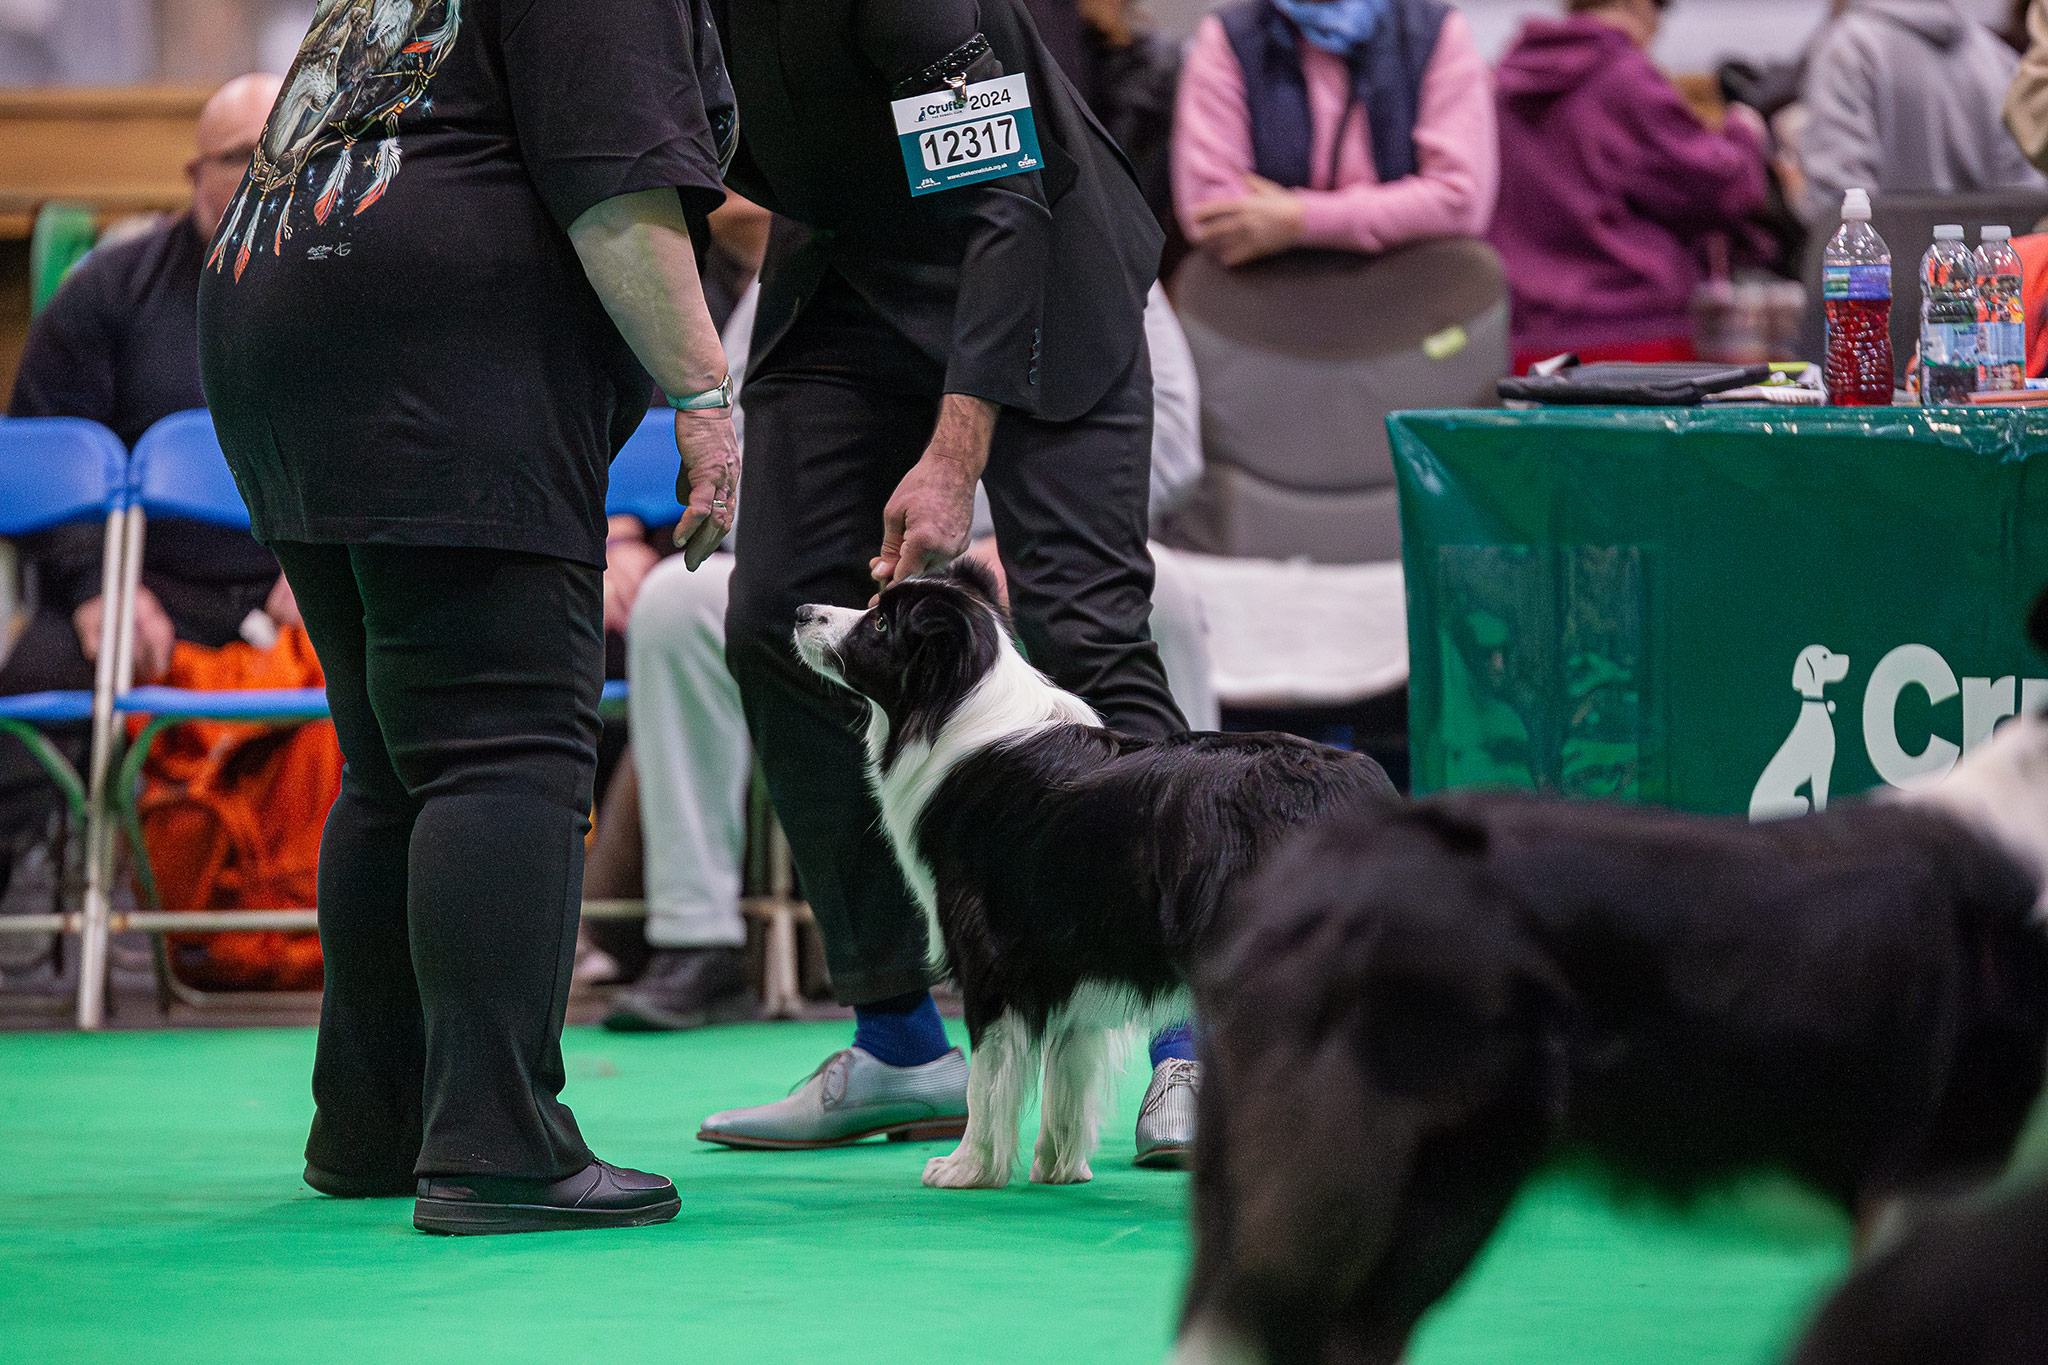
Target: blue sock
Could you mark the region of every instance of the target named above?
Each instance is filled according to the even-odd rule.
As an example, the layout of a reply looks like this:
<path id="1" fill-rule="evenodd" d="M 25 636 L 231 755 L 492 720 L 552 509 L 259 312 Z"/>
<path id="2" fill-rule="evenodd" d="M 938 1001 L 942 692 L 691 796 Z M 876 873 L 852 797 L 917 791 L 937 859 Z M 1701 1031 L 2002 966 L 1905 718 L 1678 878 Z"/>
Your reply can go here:
<path id="1" fill-rule="evenodd" d="M 1152 1066 L 1156 1069 L 1163 1061 L 1169 1059 L 1196 1060 L 1192 1025 L 1186 1022 L 1157 1032 L 1150 1042 L 1150 1057 Z"/>
<path id="2" fill-rule="evenodd" d="M 941 1018 L 929 991 L 920 991 L 856 1007 L 856 1031 L 853 1043 L 886 1065 L 904 1067 L 923 1065 L 937 1059 L 951 1049 Z"/>

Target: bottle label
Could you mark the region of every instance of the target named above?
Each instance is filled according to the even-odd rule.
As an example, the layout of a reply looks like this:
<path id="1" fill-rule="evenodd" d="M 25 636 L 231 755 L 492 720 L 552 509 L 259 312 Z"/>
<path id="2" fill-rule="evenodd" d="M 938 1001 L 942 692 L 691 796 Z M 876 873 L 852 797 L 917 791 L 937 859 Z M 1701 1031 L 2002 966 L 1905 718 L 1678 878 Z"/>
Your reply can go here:
<path id="1" fill-rule="evenodd" d="M 1985 321 L 1978 325 L 1978 360 L 1980 364 L 1991 365 L 2025 364 L 2024 322 Z"/>
<path id="2" fill-rule="evenodd" d="M 1923 363 L 1934 366 L 1975 366 L 1978 324 L 1929 323 L 1923 325 L 1921 332 L 1921 355 Z"/>
<path id="3" fill-rule="evenodd" d="M 1824 265 L 1823 274 L 1823 298 L 1830 300 L 1889 300 L 1891 296 L 1890 266 L 1885 264 Z"/>

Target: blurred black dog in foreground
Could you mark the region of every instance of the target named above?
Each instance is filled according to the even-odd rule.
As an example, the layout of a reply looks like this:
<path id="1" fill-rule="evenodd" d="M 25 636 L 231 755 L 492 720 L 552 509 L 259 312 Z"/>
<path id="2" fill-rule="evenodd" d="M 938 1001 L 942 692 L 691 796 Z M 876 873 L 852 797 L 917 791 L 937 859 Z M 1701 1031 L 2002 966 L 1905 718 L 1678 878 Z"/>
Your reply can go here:
<path id="1" fill-rule="evenodd" d="M 1992 1205 L 1936 1215 L 1876 1256 L 1830 1299 L 1793 1360 L 1793 1365 L 2037 1365 L 2048 1356 L 2048 1182 Z"/>
<path id="2" fill-rule="evenodd" d="M 1176 1361 L 1395 1362 L 1421 1315 L 1458 1280 L 1538 1164 L 1577 1149 L 1640 1186 L 1682 1197 L 1750 1169 L 1786 1170 L 1860 1216 L 1981 1183 L 2005 1165 L 2048 1065 L 2048 932 L 2040 913 L 2048 871 L 2048 722 L 2022 717 L 1966 757 L 1939 786 L 1766 825 L 1502 795 L 1454 796 L 1324 826 L 1289 844 L 1240 889 L 1223 945 L 1196 978 L 1196 1009 L 1207 1025 L 1195 1184 L 1196 1248 Z"/>

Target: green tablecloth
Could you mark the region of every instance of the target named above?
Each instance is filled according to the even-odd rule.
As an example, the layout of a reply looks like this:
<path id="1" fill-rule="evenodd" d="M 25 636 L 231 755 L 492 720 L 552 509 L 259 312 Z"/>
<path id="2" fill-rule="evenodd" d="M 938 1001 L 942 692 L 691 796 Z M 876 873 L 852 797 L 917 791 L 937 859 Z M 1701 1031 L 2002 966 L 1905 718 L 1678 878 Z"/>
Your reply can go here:
<path id="1" fill-rule="evenodd" d="M 1697 409 L 1400 412 L 1388 420 L 1400 490 L 1411 659 L 1411 725 L 1416 791 L 1485 783 L 1662 803 L 1702 812 L 1789 814 L 1834 794 L 1937 777 L 2008 713 L 2048 701 L 2048 663 L 2024 639 L 2025 614 L 2048 579 L 2048 411 Z"/>

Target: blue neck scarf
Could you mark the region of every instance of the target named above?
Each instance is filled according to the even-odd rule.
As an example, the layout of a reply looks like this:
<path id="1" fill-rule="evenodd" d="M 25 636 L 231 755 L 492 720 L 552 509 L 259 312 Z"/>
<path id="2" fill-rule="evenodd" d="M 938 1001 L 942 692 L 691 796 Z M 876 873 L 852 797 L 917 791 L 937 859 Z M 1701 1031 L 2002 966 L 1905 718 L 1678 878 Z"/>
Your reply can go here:
<path id="1" fill-rule="evenodd" d="M 1389 0 L 1272 0 L 1274 6 L 1291 21 L 1312 46 L 1344 57 L 1371 38 L 1388 7 Z"/>

